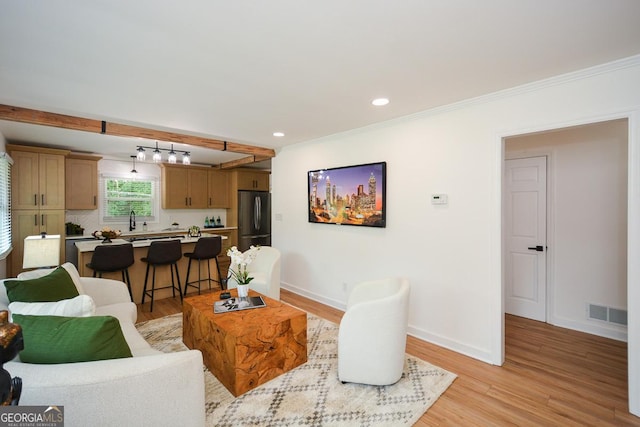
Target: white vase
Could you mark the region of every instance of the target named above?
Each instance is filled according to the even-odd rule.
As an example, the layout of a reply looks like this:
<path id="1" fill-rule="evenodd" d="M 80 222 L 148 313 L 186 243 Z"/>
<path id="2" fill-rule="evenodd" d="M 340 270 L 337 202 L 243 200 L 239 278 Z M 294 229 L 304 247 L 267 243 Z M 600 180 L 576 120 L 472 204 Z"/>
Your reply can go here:
<path id="1" fill-rule="evenodd" d="M 248 296 L 249 289 L 249 285 L 247 284 L 238 284 L 237 287 L 238 297 L 242 298 Z"/>

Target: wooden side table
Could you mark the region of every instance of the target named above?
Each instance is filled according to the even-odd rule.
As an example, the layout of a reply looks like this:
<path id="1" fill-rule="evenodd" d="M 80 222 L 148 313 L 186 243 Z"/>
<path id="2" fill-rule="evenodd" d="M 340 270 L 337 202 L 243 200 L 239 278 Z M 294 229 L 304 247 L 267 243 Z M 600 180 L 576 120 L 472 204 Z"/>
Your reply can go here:
<path id="1" fill-rule="evenodd" d="M 234 396 L 238 396 L 306 362 L 307 358 L 307 316 L 305 312 L 250 290 L 249 296 L 261 296 L 268 307 L 217 314 L 213 313 L 213 303 L 219 300 L 219 292 L 185 298 L 183 312 L 183 342 L 188 348 L 200 350 L 203 354 L 204 364 Z M 237 297 L 236 289 L 230 290 L 232 297 Z"/>

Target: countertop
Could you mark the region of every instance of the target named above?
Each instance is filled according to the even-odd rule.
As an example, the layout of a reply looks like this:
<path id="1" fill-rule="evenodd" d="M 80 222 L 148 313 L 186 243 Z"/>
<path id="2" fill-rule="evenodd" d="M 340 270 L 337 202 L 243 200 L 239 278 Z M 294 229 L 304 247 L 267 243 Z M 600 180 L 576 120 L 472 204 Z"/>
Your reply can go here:
<path id="1" fill-rule="evenodd" d="M 164 234 L 173 235 L 186 235 L 188 231 L 187 229 L 169 229 L 171 230 L 164 229 L 161 230 L 149 230 L 145 231 L 141 230 L 131 231 L 132 232 L 126 231 L 122 233 L 121 237 L 133 237 L 147 235 L 160 235 Z M 238 227 L 218 227 L 214 228 L 202 228 L 199 230 L 203 233 L 215 234 L 216 231 L 225 231 L 236 230 Z M 65 239 L 70 240 L 77 240 L 82 239 L 93 238 L 90 232 L 89 234 L 69 236 L 66 236 Z"/>
<path id="2" fill-rule="evenodd" d="M 129 241 L 130 240 L 120 238 L 116 239 L 112 239 L 112 243 L 103 243 L 102 240 L 97 239 L 89 240 L 84 240 L 75 242 L 75 246 L 78 248 L 78 252 L 90 252 L 94 251 L 95 247 L 101 245 L 113 245 L 131 243 L 134 248 L 143 247 L 148 247 L 153 241 L 163 241 L 179 239 L 182 244 L 193 243 L 197 241 L 199 237 L 186 237 L 186 234 L 185 234 L 180 237 L 170 237 L 158 239 L 159 238 L 152 239 Z M 173 230 L 172 235 L 180 235 L 180 230 Z M 203 236 L 210 235 L 214 237 L 215 233 L 207 232 L 203 233 Z M 155 233 L 144 232 L 146 233 L 138 233 L 138 235 L 147 234 L 157 234 Z M 223 240 L 227 239 L 227 236 L 220 236 Z"/>

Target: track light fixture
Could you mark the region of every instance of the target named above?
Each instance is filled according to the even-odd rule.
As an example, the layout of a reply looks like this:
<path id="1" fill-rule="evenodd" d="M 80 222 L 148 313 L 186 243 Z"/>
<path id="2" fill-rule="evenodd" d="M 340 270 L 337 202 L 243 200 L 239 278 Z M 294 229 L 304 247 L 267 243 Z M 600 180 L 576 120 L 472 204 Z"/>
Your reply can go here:
<path id="1" fill-rule="evenodd" d="M 177 161 L 177 154 L 174 150 L 173 142 L 170 149 L 159 148 L 157 140 L 154 147 L 137 146 L 137 155 L 133 157 L 140 161 L 144 161 L 146 158 L 146 149 L 152 150 L 152 158 L 153 162 L 158 163 L 162 162 L 162 151 L 168 151 L 168 162 L 174 165 Z M 184 151 L 182 154 L 182 164 L 187 165 L 191 165 L 191 157 L 190 152 Z"/>

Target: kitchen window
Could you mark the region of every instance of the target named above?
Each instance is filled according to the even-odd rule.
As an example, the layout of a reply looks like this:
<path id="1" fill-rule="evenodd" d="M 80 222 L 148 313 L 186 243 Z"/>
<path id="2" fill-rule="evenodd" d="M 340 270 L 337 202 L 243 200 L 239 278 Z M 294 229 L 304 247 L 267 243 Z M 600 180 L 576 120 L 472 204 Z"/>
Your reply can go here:
<path id="1" fill-rule="evenodd" d="M 11 252 L 12 246 L 11 213 L 11 183 L 10 179 L 11 175 L 11 168 L 13 161 L 7 153 L 0 153 L 0 259 L 4 259 Z"/>
<path id="2" fill-rule="evenodd" d="M 151 178 L 137 178 L 133 179 L 128 177 L 106 176 L 102 175 L 101 180 L 102 199 L 103 203 L 101 212 L 102 216 L 102 222 L 128 222 L 132 211 L 134 212 L 137 220 L 154 222 L 157 217 L 159 207 L 157 202 L 157 179 Z"/>

